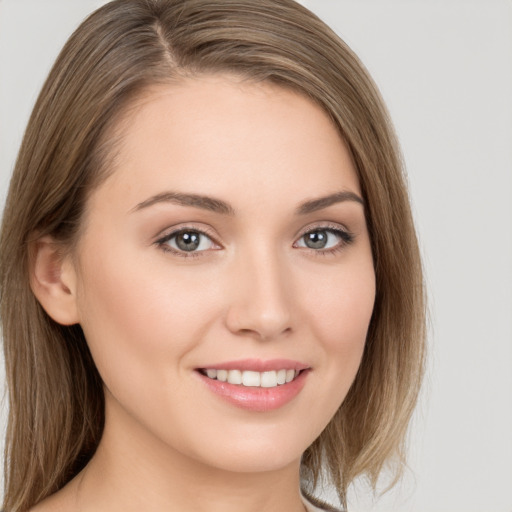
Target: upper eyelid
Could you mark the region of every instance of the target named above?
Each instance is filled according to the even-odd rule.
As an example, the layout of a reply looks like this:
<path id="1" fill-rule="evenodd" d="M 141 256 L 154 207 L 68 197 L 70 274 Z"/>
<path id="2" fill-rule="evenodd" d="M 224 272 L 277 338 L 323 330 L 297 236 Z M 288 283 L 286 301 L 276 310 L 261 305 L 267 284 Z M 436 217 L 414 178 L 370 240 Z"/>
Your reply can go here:
<path id="1" fill-rule="evenodd" d="M 158 242 L 166 239 L 167 240 L 175 236 L 181 232 L 186 231 L 194 231 L 204 235 L 211 239 L 217 244 L 221 245 L 217 240 L 216 234 L 212 232 L 211 228 L 198 227 L 191 224 L 185 224 L 181 225 L 170 227 L 163 230 L 155 237 L 155 241 Z"/>
<path id="2" fill-rule="evenodd" d="M 347 227 L 340 223 L 334 222 L 325 221 L 325 222 L 319 221 L 321 222 L 316 222 L 309 225 L 303 228 L 297 232 L 296 237 L 297 239 L 312 231 L 325 229 L 323 230 L 342 231 L 348 233 L 352 233 Z"/>
<path id="3" fill-rule="evenodd" d="M 157 240 L 171 236 L 184 231 L 196 231 L 214 239 L 217 238 L 216 235 L 211 228 L 199 227 L 195 226 L 191 223 L 184 223 L 186 224 L 166 228 L 159 233 L 155 238 Z M 314 223 L 302 228 L 296 232 L 295 237 L 299 238 L 308 232 L 320 229 L 329 229 L 350 232 L 350 230 L 345 226 L 339 223 L 329 222 L 317 222 L 319 223 Z"/>

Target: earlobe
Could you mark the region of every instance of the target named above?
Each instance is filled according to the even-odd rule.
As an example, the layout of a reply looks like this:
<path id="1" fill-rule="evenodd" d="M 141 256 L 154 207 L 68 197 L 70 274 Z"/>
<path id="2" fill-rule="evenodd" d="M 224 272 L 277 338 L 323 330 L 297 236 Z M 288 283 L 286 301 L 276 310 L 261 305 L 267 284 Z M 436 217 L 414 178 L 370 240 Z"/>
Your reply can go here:
<path id="1" fill-rule="evenodd" d="M 45 236 L 32 242 L 30 249 L 30 283 L 32 291 L 41 305 L 52 319 L 63 325 L 72 325 L 79 322 L 76 298 L 76 273 L 70 257 L 62 251 L 62 246 L 49 236 Z"/>

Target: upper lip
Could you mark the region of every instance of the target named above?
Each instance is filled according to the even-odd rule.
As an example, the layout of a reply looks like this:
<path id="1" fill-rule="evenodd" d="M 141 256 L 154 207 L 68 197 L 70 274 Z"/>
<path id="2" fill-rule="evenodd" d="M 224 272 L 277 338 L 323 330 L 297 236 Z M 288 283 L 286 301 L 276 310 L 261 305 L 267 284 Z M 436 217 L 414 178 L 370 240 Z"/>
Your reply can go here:
<path id="1" fill-rule="evenodd" d="M 199 369 L 235 370 L 263 372 L 268 371 L 277 371 L 283 369 L 287 369 L 302 370 L 310 368 L 310 365 L 305 364 L 298 361 L 287 359 L 274 359 L 270 360 L 252 359 L 244 359 L 240 360 L 228 361 L 206 365 L 198 368 Z"/>

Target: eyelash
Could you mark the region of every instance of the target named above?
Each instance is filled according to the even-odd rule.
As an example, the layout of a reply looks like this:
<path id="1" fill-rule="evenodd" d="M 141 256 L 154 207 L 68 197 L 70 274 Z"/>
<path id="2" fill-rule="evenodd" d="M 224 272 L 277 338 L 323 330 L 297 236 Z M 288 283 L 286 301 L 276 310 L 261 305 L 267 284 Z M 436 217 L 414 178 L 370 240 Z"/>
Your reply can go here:
<path id="1" fill-rule="evenodd" d="M 320 225 L 306 230 L 300 235 L 294 245 L 308 234 L 321 231 L 333 234 L 339 238 L 339 242 L 334 247 L 326 249 L 320 249 L 304 248 L 317 255 L 326 256 L 336 254 L 352 243 L 355 238 L 354 234 L 345 229 L 340 228 L 339 226 L 327 225 Z M 190 227 L 185 226 L 175 230 L 156 240 L 155 244 L 163 251 L 184 258 L 193 258 L 200 257 L 207 250 L 197 251 L 189 251 L 191 252 L 177 250 L 169 246 L 168 242 L 177 236 L 182 233 L 191 232 L 207 237 L 215 245 L 220 246 L 212 235 L 207 230 Z"/>
<path id="2" fill-rule="evenodd" d="M 354 242 L 355 235 L 346 229 L 342 228 L 338 225 L 332 225 L 329 224 L 325 225 L 321 225 L 307 228 L 298 238 L 294 245 L 304 238 L 306 235 L 317 232 L 325 232 L 333 234 L 339 238 L 338 242 L 334 247 L 325 249 L 318 249 L 306 248 L 311 252 L 319 256 L 328 256 L 337 254 L 346 248 L 346 247 Z"/>
<path id="3" fill-rule="evenodd" d="M 202 253 L 207 251 L 191 251 L 189 252 L 176 250 L 168 245 L 168 242 L 180 234 L 190 232 L 197 233 L 210 239 L 214 245 L 221 246 L 215 240 L 215 238 L 206 230 L 188 226 L 184 226 L 172 231 L 156 241 L 155 243 L 162 251 L 184 258 L 194 258 L 202 256 Z"/>

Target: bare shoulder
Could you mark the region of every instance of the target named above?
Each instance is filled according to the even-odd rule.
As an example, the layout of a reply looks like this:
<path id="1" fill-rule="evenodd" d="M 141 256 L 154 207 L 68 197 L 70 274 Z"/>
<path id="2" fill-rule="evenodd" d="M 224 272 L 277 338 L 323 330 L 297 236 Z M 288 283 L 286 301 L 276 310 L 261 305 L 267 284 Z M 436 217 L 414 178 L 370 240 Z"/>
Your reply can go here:
<path id="1" fill-rule="evenodd" d="M 75 497 L 76 493 L 74 482 L 73 481 L 54 494 L 46 498 L 27 511 L 29 512 L 74 512 L 77 508 Z"/>
<path id="2" fill-rule="evenodd" d="M 54 496 L 46 499 L 42 501 L 27 511 L 29 512 L 71 512 L 73 509 L 68 508 L 61 500 L 55 499 L 54 500 Z"/>

